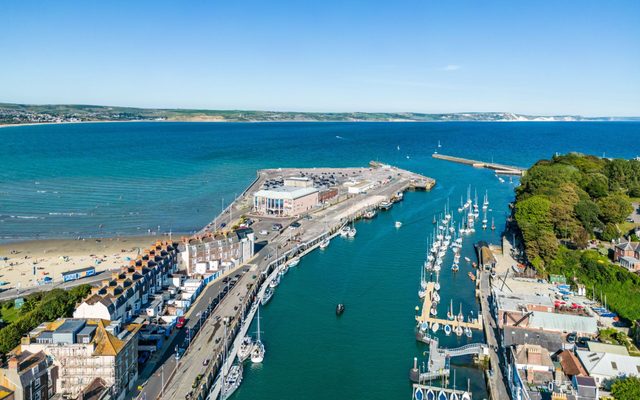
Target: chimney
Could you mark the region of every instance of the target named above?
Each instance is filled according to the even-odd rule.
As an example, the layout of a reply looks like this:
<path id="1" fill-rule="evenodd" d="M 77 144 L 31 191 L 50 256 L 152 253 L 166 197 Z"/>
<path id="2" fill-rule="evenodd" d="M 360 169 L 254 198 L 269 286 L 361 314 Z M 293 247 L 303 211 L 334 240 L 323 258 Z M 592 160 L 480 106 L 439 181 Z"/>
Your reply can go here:
<path id="1" fill-rule="evenodd" d="M 532 365 L 541 365 L 542 363 L 542 356 L 541 351 L 539 347 L 528 347 L 527 350 L 527 364 Z"/>
<path id="2" fill-rule="evenodd" d="M 11 370 L 15 370 L 17 371 L 19 366 L 19 362 L 18 358 L 14 355 L 8 360 L 8 368 Z"/>

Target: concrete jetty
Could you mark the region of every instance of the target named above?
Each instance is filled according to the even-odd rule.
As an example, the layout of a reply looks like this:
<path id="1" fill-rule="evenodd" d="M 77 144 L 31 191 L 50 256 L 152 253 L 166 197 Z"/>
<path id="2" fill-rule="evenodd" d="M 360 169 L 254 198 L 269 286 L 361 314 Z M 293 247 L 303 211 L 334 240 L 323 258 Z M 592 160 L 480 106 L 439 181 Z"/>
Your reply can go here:
<path id="1" fill-rule="evenodd" d="M 446 155 L 436 153 L 432 154 L 433 159 L 434 158 L 453 162 L 472 166 L 476 168 L 484 168 L 494 170 L 496 174 L 505 175 L 511 175 L 522 176 L 526 173 L 526 169 L 514 166 L 506 165 L 497 163 L 481 161 Z"/>

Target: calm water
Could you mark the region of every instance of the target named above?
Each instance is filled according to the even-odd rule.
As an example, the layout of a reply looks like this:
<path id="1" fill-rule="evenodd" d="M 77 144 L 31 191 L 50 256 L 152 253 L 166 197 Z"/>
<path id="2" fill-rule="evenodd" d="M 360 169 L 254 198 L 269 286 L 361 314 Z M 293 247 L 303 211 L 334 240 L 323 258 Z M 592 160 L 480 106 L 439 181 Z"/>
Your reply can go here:
<path id="1" fill-rule="evenodd" d="M 436 178 L 439 185 L 430 193 L 409 193 L 404 201 L 374 220 L 359 223 L 356 240 L 335 239 L 327 250 L 314 252 L 288 273 L 270 304 L 262 312 L 262 326 L 268 353 L 263 366 L 246 368 L 245 379 L 235 398 L 286 399 L 410 399 L 411 392 L 407 374 L 414 356 L 421 356 L 427 347 L 415 342 L 413 330 L 420 267 L 424 258 L 433 213 L 440 212 L 448 198 L 455 210 L 469 183 L 478 189 L 479 197 L 488 190 L 497 227 L 503 226 L 508 202 L 513 196 L 513 184 L 501 183 L 489 172 L 430 158 L 439 139 L 442 144 L 441 153 L 524 166 L 557 152 L 576 151 L 608 156 L 635 157 L 640 148 L 632 145 L 640 135 L 640 123 L 434 123 L 412 124 L 360 123 L 208 124 L 156 123 L 55 125 L 0 129 L 0 241 L 34 238 L 146 233 L 148 229 L 178 232 L 194 231 L 210 221 L 225 203 L 255 178 L 255 169 L 282 166 L 362 166 L 374 158 Z M 453 298 L 456 312 L 461 302 L 465 313 L 478 310 L 464 261 L 457 276 L 450 273 L 450 253 L 443 267 L 441 316 L 446 312 L 446 304 Z M 462 359 L 455 361 L 459 386 L 465 387 L 468 377 L 476 399 L 487 395 L 481 372 Z M 498 241 L 499 231 L 478 232 L 466 240 L 462 255 L 471 256 L 474 240 Z M 441 337 L 441 344 L 452 347 L 468 343 L 467 338 Z M 346 303 L 346 313 L 337 320 L 334 309 L 337 302 Z M 398 219 L 405 224 L 398 230 L 392 225 Z M 471 340 L 483 340 L 480 333 Z"/>
<path id="2" fill-rule="evenodd" d="M 261 124 L 131 123 L 30 126 L 0 129 L 0 240 L 146 233 L 147 229 L 178 232 L 190 232 L 203 226 L 255 177 L 255 169 L 282 166 L 364 166 L 373 158 L 436 177 L 447 189 L 460 178 L 465 184 L 474 177 L 469 168 L 431 159 L 430 155 L 440 139 L 443 153 L 527 166 L 539 158 L 571 150 L 610 156 L 637 156 L 640 148 L 632 145 L 640 134 L 640 123 L 627 122 L 599 123 L 276 123 Z"/>

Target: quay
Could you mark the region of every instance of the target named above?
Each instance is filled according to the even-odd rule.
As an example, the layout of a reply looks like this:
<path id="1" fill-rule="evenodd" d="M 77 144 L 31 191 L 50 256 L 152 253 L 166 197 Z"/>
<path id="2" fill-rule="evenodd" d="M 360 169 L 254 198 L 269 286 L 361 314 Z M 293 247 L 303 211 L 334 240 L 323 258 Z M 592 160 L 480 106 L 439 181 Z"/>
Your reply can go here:
<path id="1" fill-rule="evenodd" d="M 433 159 L 434 158 L 453 162 L 472 166 L 476 168 L 484 168 L 494 170 L 496 174 L 501 175 L 509 175 L 522 176 L 526 173 L 526 169 L 514 166 L 505 165 L 491 162 L 487 162 L 446 155 L 436 153 L 432 154 Z"/>
<path id="2" fill-rule="evenodd" d="M 200 328 L 189 342 L 189 350 L 179 359 L 170 356 L 147 380 L 141 383 L 142 391 L 135 397 L 146 400 L 183 398 L 194 400 L 216 399 L 220 392 L 221 384 L 220 379 L 221 371 L 228 371 L 231 365 L 239 343 L 246 333 L 256 310 L 255 304 L 259 301 L 278 267 L 295 257 L 301 257 L 319 247 L 322 242 L 339 234 L 342 227 L 383 203 L 401 201 L 403 192 L 410 190 L 429 190 L 436 184 L 434 179 L 384 164 L 372 163 L 369 167 L 353 168 L 296 168 L 259 170 L 257 177 L 243 193 L 227 205 L 219 216 L 200 231 L 198 235 L 218 234 L 222 232 L 229 232 L 251 220 L 250 228 L 256 233 L 256 251 L 252 258 L 228 271 L 226 275 L 239 274 L 241 278 L 220 303 L 200 324 Z M 279 187 L 285 179 L 312 181 L 315 189 L 323 194 L 331 190 L 331 196 L 313 208 L 293 215 L 276 215 L 255 210 L 255 193 Z M 201 301 L 199 297 L 191 307 L 197 307 Z M 222 359 L 225 353 L 230 355 L 225 363 Z"/>

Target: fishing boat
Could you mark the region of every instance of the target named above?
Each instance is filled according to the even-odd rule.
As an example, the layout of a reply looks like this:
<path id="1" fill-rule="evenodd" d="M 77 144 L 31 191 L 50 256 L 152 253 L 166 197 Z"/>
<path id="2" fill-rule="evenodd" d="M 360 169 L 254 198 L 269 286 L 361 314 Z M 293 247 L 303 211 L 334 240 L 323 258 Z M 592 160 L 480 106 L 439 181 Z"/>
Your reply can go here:
<path id="1" fill-rule="evenodd" d="M 431 327 L 432 332 L 436 333 L 439 329 L 440 328 L 440 324 L 438 322 L 434 322 Z"/>
<path id="2" fill-rule="evenodd" d="M 300 257 L 296 256 L 297 257 L 292 258 L 290 262 L 288 264 L 289 267 L 294 267 L 298 265 L 300 261 Z"/>
<path id="3" fill-rule="evenodd" d="M 345 308 L 344 304 L 341 303 L 336 306 L 336 315 L 339 316 L 343 314 L 345 309 Z"/>
<path id="4" fill-rule="evenodd" d="M 347 237 L 349 235 L 351 228 L 347 225 L 346 225 L 342 227 L 340 231 L 340 236 L 345 237 Z"/>
<path id="5" fill-rule="evenodd" d="M 237 390 L 240 385 L 242 381 L 242 377 L 243 371 L 242 365 L 233 365 L 230 369 L 228 375 L 223 379 L 223 383 L 220 396 L 221 400 L 226 400 Z"/>
<path id="6" fill-rule="evenodd" d="M 250 357 L 252 349 L 253 349 L 253 339 L 249 336 L 245 336 L 239 347 L 239 349 L 237 355 L 240 362 L 244 362 L 245 361 Z"/>
<path id="7" fill-rule="evenodd" d="M 388 210 L 393 207 L 393 203 L 388 201 L 384 201 L 379 204 L 379 208 L 382 210 Z"/>
<path id="8" fill-rule="evenodd" d="M 278 286 L 280 282 L 280 277 L 279 275 L 275 275 L 277 276 L 269 283 L 269 287 L 273 289 L 274 288 Z"/>
<path id="9" fill-rule="evenodd" d="M 395 227 L 398 228 L 402 227 L 402 222 L 398 221 L 395 222 Z"/>
<path id="10" fill-rule="evenodd" d="M 373 219 L 377 214 L 377 212 L 375 210 L 371 209 L 364 213 L 364 218 L 367 219 Z"/>
<path id="11" fill-rule="evenodd" d="M 330 240 L 329 238 L 325 238 L 320 242 L 319 247 L 321 249 L 325 249 L 329 246 L 330 242 Z"/>
<path id="12" fill-rule="evenodd" d="M 451 269 L 453 272 L 457 272 L 459 271 L 459 267 L 458 264 L 454 263 L 451 268 Z"/>
<path id="13" fill-rule="evenodd" d="M 271 299 L 273 297 L 274 291 L 271 287 L 267 287 L 262 298 L 260 302 L 262 306 L 265 306 Z"/>
<path id="14" fill-rule="evenodd" d="M 264 359 L 265 349 L 264 345 L 261 341 L 260 320 L 260 308 L 258 308 L 257 322 L 256 339 L 251 354 L 251 363 L 262 363 Z"/>
<path id="15" fill-rule="evenodd" d="M 451 334 L 452 330 L 451 326 L 447 324 L 447 325 L 444 326 L 444 331 L 446 336 L 449 336 Z"/>
<path id="16" fill-rule="evenodd" d="M 476 280 L 476 277 L 474 273 L 470 271 L 469 273 L 468 271 L 468 275 L 471 280 L 474 281 Z"/>
<path id="17" fill-rule="evenodd" d="M 350 230 L 347 235 L 348 238 L 353 238 L 355 237 L 357 232 L 356 228 L 352 226 L 350 229 Z"/>

